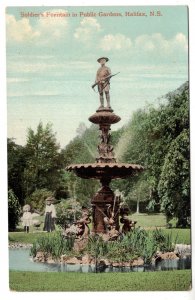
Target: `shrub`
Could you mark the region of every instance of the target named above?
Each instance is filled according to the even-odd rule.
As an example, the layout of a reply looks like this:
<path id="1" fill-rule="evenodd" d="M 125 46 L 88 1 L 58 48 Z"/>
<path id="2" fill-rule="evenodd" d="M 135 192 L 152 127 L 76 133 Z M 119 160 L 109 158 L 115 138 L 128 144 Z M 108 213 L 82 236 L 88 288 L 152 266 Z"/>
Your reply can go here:
<path id="1" fill-rule="evenodd" d="M 80 203 L 73 199 L 68 199 L 70 200 L 63 200 L 58 204 L 56 206 L 56 211 L 57 215 L 56 224 L 63 228 L 66 228 L 67 225 L 73 223 L 73 221 L 74 221 L 80 217 L 81 212 L 81 208 Z"/>
<path id="2" fill-rule="evenodd" d="M 8 192 L 8 223 L 9 231 L 15 231 L 17 224 L 18 226 L 20 215 L 21 209 L 18 198 L 16 196 L 13 191 L 13 190 L 10 189 Z"/>

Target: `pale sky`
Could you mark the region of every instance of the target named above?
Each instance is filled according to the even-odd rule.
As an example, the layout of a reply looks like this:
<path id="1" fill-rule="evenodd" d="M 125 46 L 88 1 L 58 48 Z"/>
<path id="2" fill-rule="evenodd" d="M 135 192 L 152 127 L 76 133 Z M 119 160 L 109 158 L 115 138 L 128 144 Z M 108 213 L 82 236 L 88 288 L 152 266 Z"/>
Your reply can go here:
<path id="1" fill-rule="evenodd" d="M 91 89 L 98 67 L 97 58 L 104 56 L 110 58 L 107 64 L 111 69 L 112 73 L 121 72 L 111 80 L 111 105 L 115 113 L 121 116 L 121 121 L 117 124 L 112 126 L 112 130 L 119 128 L 127 122 L 135 110 L 143 107 L 147 104 L 159 104 L 157 98 L 177 88 L 188 79 L 188 17 L 187 6 L 140 6 L 118 7 L 98 7 L 8 7 L 6 12 L 7 26 L 7 95 L 8 121 L 8 137 L 14 137 L 17 144 L 25 145 L 27 128 L 35 129 L 41 120 L 44 125 L 48 122 L 53 123 L 53 131 L 57 133 L 57 140 L 63 148 L 76 134 L 76 129 L 81 121 L 90 126 L 88 117 L 93 114 L 99 105 L 99 96 Z M 125 16 L 126 12 L 132 13 L 136 12 L 145 13 L 145 16 Z M 150 11 L 160 11 L 161 16 L 150 16 Z M 121 14 L 121 16 L 102 16 L 102 13 L 111 13 Z M 52 15 L 56 13 L 66 15 L 62 17 Z M 87 12 L 90 16 L 82 15 Z M 77 14 L 74 18 L 71 13 Z"/>

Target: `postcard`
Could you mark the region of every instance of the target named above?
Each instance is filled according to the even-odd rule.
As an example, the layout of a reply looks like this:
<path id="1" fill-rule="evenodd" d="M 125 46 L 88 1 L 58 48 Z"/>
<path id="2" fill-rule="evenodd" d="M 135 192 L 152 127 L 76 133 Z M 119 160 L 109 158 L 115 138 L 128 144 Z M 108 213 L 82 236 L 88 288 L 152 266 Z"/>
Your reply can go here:
<path id="1" fill-rule="evenodd" d="M 191 239 L 190 153 L 189 86 L 189 9 L 188 5 L 115 6 L 10 6 L 6 6 L 6 53 L 8 196 L 9 276 L 9 291 L 66 292 L 107 291 L 111 292 L 164 291 L 192 291 Z"/>

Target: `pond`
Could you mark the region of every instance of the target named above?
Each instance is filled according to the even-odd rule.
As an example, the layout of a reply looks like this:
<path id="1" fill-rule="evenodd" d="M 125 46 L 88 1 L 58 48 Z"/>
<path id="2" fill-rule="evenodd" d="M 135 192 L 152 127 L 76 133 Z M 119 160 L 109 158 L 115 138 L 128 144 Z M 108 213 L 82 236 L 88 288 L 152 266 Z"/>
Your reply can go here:
<path id="1" fill-rule="evenodd" d="M 12 270 L 23 271 L 46 272 L 79 272 L 83 273 L 106 272 L 144 272 L 157 271 L 172 270 L 191 269 L 191 257 L 189 256 L 181 259 L 173 260 L 163 260 L 155 264 L 142 266 L 132 267 L 108 267 L 96 268 L 95 265 L 80 265 L 62 264 L 58 263 L 52 264 L 33 262 L 33 258 L 29 256 L 30 250 L 28 249 L 9 249 L 9 269 Z"/>

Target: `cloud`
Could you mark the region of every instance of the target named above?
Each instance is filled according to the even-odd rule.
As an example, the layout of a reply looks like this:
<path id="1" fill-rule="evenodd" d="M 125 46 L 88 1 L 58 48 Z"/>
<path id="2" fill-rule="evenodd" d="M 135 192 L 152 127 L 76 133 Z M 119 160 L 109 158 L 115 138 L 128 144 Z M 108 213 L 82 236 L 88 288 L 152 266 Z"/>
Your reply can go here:
<path id="1" fill-rule="evenodd" d="M 7 30 L 7 41 L 10 42 L 24 43 L 25 42 L 36 41 L 40 44 L 46 44 L 53 43 L 55 39 L 55 41 L 61 41 L 65 36 L 67 32 L 68 24 L 68 17 L 59 16 L 67 14 L 67 10 L 58 9 L 56 10 L 51 10 L 43 12 L 33 27 L 30 23 L 30 19 L 26 17 L 19 20 L 16 20 L 15 16 L 7 14 L 6 18 Z M 54 15 L 60 15 L 55 17 Z"/>
<path id="2" fill-rule="evenodd" d="M 188 48 L 187 40 L 186 36 L 182 33 L 177 33 L 174 37 L 170 39 L 166 39 L 163 35 L 159 33 L 154 33 L 156 34 L 148 35 L 144 35 L 138 36 L 135 40 L 134 47 L 135 45 L 135 50 L 140 51 L 146 52 L 146 53 L 167 54 L 172 54 L 176 51 L 186 52 Z"/>
<path id="3" fill-rule="evenodd" d="M 8 15 L 7 13 L 6 17 L 7 33 L 7 41 L 19 42 L 20 43 L 26 41 L 31 41 L 40 36 L 40 32 L 38 30 L 34 30 L 30 24 L 29 21 L 29 19 L 25 18 L 22 19 L 17 21 L 13 15 Z"/>
<path id="4" fill-rule="evenodd" d="M 100 48 L 106 51 L 117 50 L 119 50 L 130 49 L 132 45 L 131 39 L 125 36 L 126 35 L 118 34 L 114 35 L 110 34 L 107 35 L 106 34 L 100 42 Z"/>
<path id="5" fill-rule="evenodd" d="M 188 41 L 186 36 L 182 33 L 178 33 L 178 35 L 177 33 L 173 40 L 173 45 L 177 47 L 179 47 L 185 51 L 188 51 Z"/>
<path id="6" fill-rule="evenodd" d="M 152 52 L 158 50 L 156 49 L 161 49 L 166 50 L 168 47 L 168 41 L 164 39 L 162 35 L 159 33 L 154 33 L 156 34 L 148 35 L 141 35 L 136 38 L 135 41 L 134 45 L 136 49 L 142 50 L 148 52 Z"/>
<path id="7" fill-rule="evenodd" d="M 101 31 L 101 27 L 100 25 L 95 18 L 87 17 L 89 18 L 82 18 L 84 19 L 80 22 L 80 26 L 77 28 L 76 29 L 74 34 L 74 38 L 79 41 L 84 42 L 84 43 L 91 40 L 94 36 L 95 35 L 93 34 Z"/>
<path id="8" fill-rule="evenodd" d="M 42 13 L 45 16 L 39 18 L 36 25 L 37 30 L 39 30 L 41 34 L 40 33 L 41 40 L 39 41 L 43 44 L 45 43 L 49 43 L 53 40 L 60 41 L 66 35 L 68 26 L 68 17 L 52 17 L 52 15 L 64 15 L 68 13 L 66 10 L 61 9 L 53 10 L 46 11 Z"/>
<path id="9" fill-rule="evenodd" d="M 112 52 L 117 55 L 120 50 L 121 54 L 125 55 L 125 53 L 134 57 L 134 59 L 140 59 L 140 57 L 143 59 L 165 59 L 172 58 L 170 59 L 180 60 L 185 58 L 188 50 L 188 42 L 187 37 L 181 32 L 172 37 L 173 38 L 168 39 L 160 33 L 155 33 L 150 35 L 146 34 L 140 35 L 133 40 L 128 36 L 119 33 L 114 35 L 115 34 L 108 34 L 103 37 L 99 42 L 99 47 L 103 50 L 107 52 Z"/>

